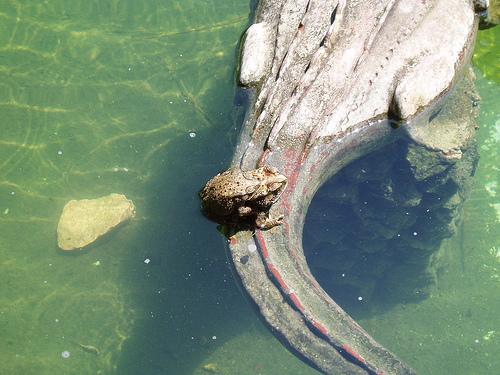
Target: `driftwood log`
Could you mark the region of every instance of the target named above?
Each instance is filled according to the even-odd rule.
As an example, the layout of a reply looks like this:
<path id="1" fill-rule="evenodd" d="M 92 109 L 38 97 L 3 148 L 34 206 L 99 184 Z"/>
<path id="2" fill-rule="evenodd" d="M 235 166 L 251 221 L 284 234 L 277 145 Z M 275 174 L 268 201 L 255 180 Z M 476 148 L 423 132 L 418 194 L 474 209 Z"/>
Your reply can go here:
<path id="1" fill-rule="evenodd" d="M 432 149 L 444 163 L 451 164 L 461 159 L 464 149 L 472 143 L 474 118 L 473 95 L 463 96 L 471 86 L 466 84 L 454 95 L 461 98 L 462 104 L 453 110 L 438 112 L 456 84 L 463 77 L 469 63 L 477 26 L 472 2 L 465 0 L 430 0 L 422 1 L 376 0 L 354 1 L 324 0 L 260 0 L 253 24 L 247 32 L 243 44 L 240 76 L 242 84 L 251 87 L 253 95 L 232 165 L 244 169 L 265 165 L 276 167 L 287 176 L 289 183 L 279 202 L 272 209 L 272 214 L 284 214 L 284 224 L 267 231 L 240 231 L 230 240 L 230 254 L 242 283 L 270 328 L 292 351 L 325 374 L 414 374 L 413 370 L 372 338 L 325 292 L 310 272 L 302 246 L 304 218 L 311 200 L 318 188 L 329 178 L 355 159 L 394 140 L 404 138 L 428 150 Z M 432 134 L 436 134 L 449 142 L 439 142 Z"/>

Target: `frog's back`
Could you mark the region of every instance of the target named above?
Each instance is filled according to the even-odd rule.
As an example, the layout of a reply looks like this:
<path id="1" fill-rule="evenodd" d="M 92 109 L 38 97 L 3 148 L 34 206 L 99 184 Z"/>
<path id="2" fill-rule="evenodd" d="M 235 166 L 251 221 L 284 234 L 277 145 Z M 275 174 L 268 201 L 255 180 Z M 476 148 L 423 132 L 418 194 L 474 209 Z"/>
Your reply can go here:
<path id="1" fill-rule="evenodd" d="M 235 203 L 236 203 L 237 198 L 242 195 L 240 189 L 242 188 L 240 180 L 242 173 L 239 169 L 230 169 L 216 176 L 209 181 L 201 192 L 200 195 L 202 202 L 203 210 L 209 214 L 222 217 L 232 215 L 237 208 Z"/>

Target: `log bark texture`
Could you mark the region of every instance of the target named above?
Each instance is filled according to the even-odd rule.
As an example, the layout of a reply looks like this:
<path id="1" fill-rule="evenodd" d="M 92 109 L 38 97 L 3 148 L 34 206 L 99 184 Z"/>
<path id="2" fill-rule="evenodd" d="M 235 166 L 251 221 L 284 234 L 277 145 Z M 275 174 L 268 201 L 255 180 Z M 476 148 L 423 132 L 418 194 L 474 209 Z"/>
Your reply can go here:
<path id="1" fill-rule="evenodd" d="M 414 370 L 377 342 L 331 299 L 310 273 L 302 246 L 302 230 L 308 206 L 319 186 L 351 161 L 395 139 L 405 137 L 416 143 L 425 144 L 427 128 L 435 132 L 435 124 L 428 126 L 455 84 L 462 77 L 470 58 L 477 25 L 472 3 L 466 0 L 428 1 L 380 0 L 351 1 L 333 0 L 260 0 L 252 27 L 247 35 L 248 45 L 244 42 L 241 71 L 244 83 L 252 87 L 253 96 L 232 164 L 243 169 L 252 169 L 261 165 L 273 165 L 287 176 L 289 183 L 279 202 L 272 209 L 271 215 L 284 214 L 284 224 L 267 231 L 239 231 L 230 241 L 230 251 L 237 273 L 260 313 L 276 335 L 302 358 L 325 374 L 414 374 Z M 472 125 L 475 117 L 462 111 L 458 116 Z M 458 152 L 443 153 L 443 158 L 461 157 Z M 463 147 L 458 142 L 452 149 Z"/>

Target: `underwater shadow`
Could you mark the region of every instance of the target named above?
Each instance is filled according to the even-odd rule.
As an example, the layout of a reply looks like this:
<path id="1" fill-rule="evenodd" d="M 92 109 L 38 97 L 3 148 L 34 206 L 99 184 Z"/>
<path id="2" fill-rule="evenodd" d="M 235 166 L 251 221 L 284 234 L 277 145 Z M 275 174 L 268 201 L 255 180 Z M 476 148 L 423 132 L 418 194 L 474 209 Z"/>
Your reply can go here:
<path id="1" fill-rule="evenodd" d="M 428 297 L 435 287 L 440 274 L 447 266 L 447 257 L 460 254 L 446 254 L 440 247 L 442 241 L 456 233 L 464 200 L 469 190 L 468 179 L 473 175 L 477 162 L 477 152 L 474 146 L 465 153 L 462 161 L 454 165 L 445 166 L 437 162 L 432 152 L 405 140 L 398 140 L 349 164 L 320 188 L 310 205 L 304 227 L 303 245 L 308 264 L 314 276 L 329 295 L 355 319 L 367 318 L 393 308 L 396 304 L 415 303 Z"/>
<path id="2" fill-rule="evenodd" d="M 197 133 L 195 138 L 187 134 L 171 140 L 168 150 L 160 156 L 154 171 L 154 177 L 145 189 L 149 195 L 145 200 L 144 214 L 147 218 L 135 242 L 142 245 L 134 250 L 135 255 L 123 262 L 122 277 L 123 287 L 129 290 L 136 314 L 132 333 L 122 347 L 116 372 L 120 374 L 175 374 L 191 374 L 205 357 L 244 328 L 243 322 L 255 319 L 254 313 L 236 285 L 229 267 L 224 248 L 227 240 L 217 231 L 216 226 L 202 215 L 198 195 L 199 190 L 210 177 L 225 169 L 233 149 L 236 135 L 231 133 L 225 125 Z"/>

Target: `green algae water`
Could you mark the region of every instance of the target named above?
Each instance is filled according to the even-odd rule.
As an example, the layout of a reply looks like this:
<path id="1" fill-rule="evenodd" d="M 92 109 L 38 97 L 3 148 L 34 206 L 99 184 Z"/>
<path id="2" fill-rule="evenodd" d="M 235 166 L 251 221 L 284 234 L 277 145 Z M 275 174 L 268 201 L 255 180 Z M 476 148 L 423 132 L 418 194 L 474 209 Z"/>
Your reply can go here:
<path id="1" fill-rule="evenodd" d="M 0 9 L 0 374 L 188 374 L 215 371 L 222 374 L 243 373 L 307 373 L 309 368 L 287 352 L 262 325 L 235 284 L 224 255 L 224 239 L 200 213 L 197 192 L 207 179 L 228 165 L 241 123 L 242 107 L 233 104 L 235 97 L 235 70 L 239 38 L 249 22 L 250 6 L 249 1 L 59 1 L 1 1 Z M 137 210 L 136 218 L 87 250 L 67 255 L 57 250 L 56 227 L 63 205 L 70 199 L 93 198 L 119 192 L 134 200 Z M 81 345 L 98 349 L 99 354 L 85 349 Z"/>
<path id="2" fill-rule="evenodd" d="M 224 239 L 199 212 L 198 190 L 211 176 L 227 167 L 235 145 L 245 109 L 237 99 L 235 75 L 239 38 L 249 23 L 250 0 L 125 1 L 4 1 L 0 2 L 0 374 L 104 374 L 317 374 L 291 354 L 264 327 L 234 280 L 224 252 Z M 466 206 L 463 233 L 449 240 L 442 246 L 463 246 L 467 272 L 463 272 L 459 258 L 452 260 L 432 297 L 417 304 L 397 306 L 383 314 L 360 319 L 362 326 L 423 374 L 495 374 L 500 365 L 500 244 L 499 155 L 500 131 L 498 52 L 499 28 L 481 32 L 477 46 L 478 88 L 483 98 L 479 134 L 481 159 L 472 196 Z M 93 198 L 119 192 L 133 200 L 138 212 L 133 220 L 82 252 L 67 254 L 57 250 L 56 226 L 64 204 L 71 199 Z"/>

